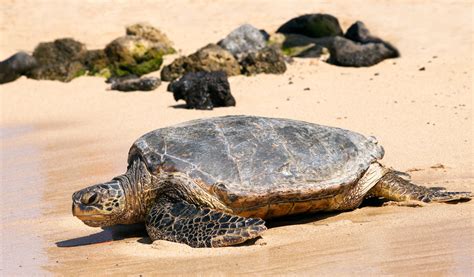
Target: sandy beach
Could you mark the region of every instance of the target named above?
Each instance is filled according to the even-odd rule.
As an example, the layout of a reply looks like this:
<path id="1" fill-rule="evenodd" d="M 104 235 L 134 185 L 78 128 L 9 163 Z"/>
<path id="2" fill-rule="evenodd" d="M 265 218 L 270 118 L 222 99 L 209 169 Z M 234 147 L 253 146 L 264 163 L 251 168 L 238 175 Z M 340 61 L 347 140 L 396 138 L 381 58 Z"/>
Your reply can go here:
<path id="1" fill-rule="evenodd" d="M 82 76 L 68 83 L 34 80 L 23 78 L 0 86 L 1 196 L 1 255 L 0 276 L 61 275 L 220 275 L 253 274 L 257 275 L 336 274 L 340 275 L 421 274 L 468 276 L 474 274 L 474 202 L 454 204 L 432 204 L 422 208 L 366 206 L 349 212 L 300 217 L 293 220 L 272 222 L 262 238 L 243 246 L 214 249 L 194 249 L 187 246 L 163 241 L 151 242 L 139 227 L 102 229 L 88 227 L 71 215 L 71 194 L 78 189 L 107 180 L 125 171 L 129 147 L 140 136 L 148 131 L 193 119 L 234 114 L 256 115 L 289 118 L 348 129 L 376 137 L 385 150 L 384 164 L 410 173 L 415 183 L 428 186 L 442 186 L 454 191 L 474 191 L 473 102 L 473 5 L 471 1 L 269 1 L 146 1 L 140 4 L 130 1 L 25 1 L 3 0 L 0 11 L 0 60 L 21 50 L 32 51 L 38 43 L 64 37 L 71 37 L 86 44 L 89 49 L 103 48 L 107 43 L 123 34 L 125 25 L 146 21 L 162 30 L 173 42 L 178 54 L 166 56 L 165 65 L 181 54 L 186 55 L 211 42 L 216 42 L 241 24 L 248 23 L 271 32 L 293 17 L 307 13 L 330 13 L 338 18 L 344 30 L 357 20 L 362 20 L 372 32 L 396 45 L 402 58 L 386 60 L 370 68 L 348 68 L 335 66 L 313 59 L 295 59 L 283 75 L 236 76 L 228 78 L 237 106 L 204 111 L 182 109 L 166 89 L 166 81 L 154 92 L 122 93 L 108 90 L 103 78 Z M 160 76 L 158 71 L 150 76 Z"/>

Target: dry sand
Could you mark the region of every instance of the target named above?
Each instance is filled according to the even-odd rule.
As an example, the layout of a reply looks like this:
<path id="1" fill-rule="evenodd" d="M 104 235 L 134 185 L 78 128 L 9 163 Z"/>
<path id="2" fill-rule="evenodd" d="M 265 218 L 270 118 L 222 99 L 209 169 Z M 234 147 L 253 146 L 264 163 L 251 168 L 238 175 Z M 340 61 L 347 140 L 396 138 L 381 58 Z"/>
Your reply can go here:
<path id="1" fill-rule="evenodd" d="M 325 12 L 338 16 L 344 29 L 357 19 L 363 20 L 373 33 L 398 45 L 403 57 L 368 68 L 342 68 L 311 60 L 296 60 L 284 75 L 261 75 L 254 77 L 231 77 L 230 82 L 238 107 L 201 111 L 179 109 L 164 84 L 152 93 L 123 93 L 108 91 L 102 78 L 83 77 L 68 83 L 22 79 L 0 86 L 1 116 L 1 258 L 0 275 L 58 274 L 63 275 L 100 275 L 111 273 L 122 275 L 157 274 L 327 274 L 402 274 L 473 275 L 473 201 L 454 205 L 433 204 L 423 208 L 365 207 L 350 212 L 297 219 L 286 224 L 276 223 L 255 244 L 218 249 L 193 249 L 183 245 L 164 242 L 150 243 L 143 232 L 129 229 L 104 230 L 87 227 L 71 215 L 71 194 L 82 187 L 106 180 L 125 171 L 128 148 L 137 137 L 150 130 L 191 119 L 231 114 L 245 114 L 291 118 L 346 128 L 377 137 L 386 150 L 384 163 L 400 170 L 410 170 L 415 182 L 426 185 L 441 185 L 453 190 L 474 190 L 473 151 L 473 7 L 472 2 L 432 1 L 224 1 L 152 1 L 139 4 L 125 1 L 2 1 L 0 11 L 0 58 L 5 58 L 19 50 L 32 50 L 37 43 L 63 37 L 72 37 L 87 44 L 89 49 L 100 48 L 113 39 L 123 34 L 125 25 L 145 20 L 163 30 L 185 55 L 208 43 L 217 41 L 242 23 L 250 23 L 271 32 L 288 19 L 304 13 Z"/>

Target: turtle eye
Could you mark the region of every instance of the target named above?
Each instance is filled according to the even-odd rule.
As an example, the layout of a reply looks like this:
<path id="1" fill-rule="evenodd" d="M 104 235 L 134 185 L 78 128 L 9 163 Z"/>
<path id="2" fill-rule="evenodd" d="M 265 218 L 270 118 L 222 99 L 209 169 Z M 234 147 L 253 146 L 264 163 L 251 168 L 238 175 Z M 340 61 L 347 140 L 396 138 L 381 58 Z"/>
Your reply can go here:
<path id="1" fill-rule="evenodd" d="M 85 205 L 89 205 L 93 204 L 97 201 L 98 197 L 97 193 L 85 193 L 81 199 L 81 202 Z"/>

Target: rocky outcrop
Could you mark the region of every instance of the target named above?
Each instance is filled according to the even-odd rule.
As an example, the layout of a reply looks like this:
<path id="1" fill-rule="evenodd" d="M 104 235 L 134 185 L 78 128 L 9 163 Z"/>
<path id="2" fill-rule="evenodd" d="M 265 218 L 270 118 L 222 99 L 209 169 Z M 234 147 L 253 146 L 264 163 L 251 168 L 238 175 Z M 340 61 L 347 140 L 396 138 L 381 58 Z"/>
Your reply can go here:
<path id="1" fill-rule="evenodd" d="M 371 35 L 366 26 L 361 22 L 357 20 L 347 31 L 344 37 L 339 35 L 333 36 L 317 37 L 319 38 L 311 37 L 305 35 L 292 33 L 278 34 L 273 35 L 269 40 L 269 44 L 280 48 L 285 55 L 292 57 L 315 58 L 319 58 L 335 65 L 357 67 L 365 67 L 374 65 L 386 59 L 399 57 L 399 51 L 391 44 L 375 36 Z M 298 23 L 303 26 L 302 22 Z M 329 58 L 327 57 L 329 52 Z"/>
<path id="2" fill-rule="evenodd" d="M 190 72 L 196 72 L 203 71 L 207 72 L 218 71 L 224 71 L 227 76 L 240 75 L 240 66 L 234 56 L 230 52 L 215 44 L 209 44 L 191 55 L 178 58 L 168 65 L 163 68 L 161 72 L 161 79 L 164 81 L 172 81 Z"/>
<path id="3" fill-rule="evenodd" d="M 186 107 L 192 109 L 212 110 L 215 107 L 235 106 L 235 100 L 230 91 L 230 86 L 224 71 L 204 72 L 200 72 L 191 72 L 186 74 L 180 79 L 169 84 L 168 91 L 173 92 L 176 101 L 183 99 L 186 103 Z"/>
<path id="4" fill-rule="evenodd" d="M 0 63 L 0 85 L 5 83 L 14 81 L 31 70 L 37 66 L 37 62 L 35 58 L 25 52 L 18 52 L 7 59 L 1 62 Z"/>
<path id="5" fill-rule="evenodd" d="M 19 77 L 19 74 L 26 74 L 29 78 L 38 79 L 56 80 L 68 82 L 79 76 L 86 75 L 102 76 L 106 78 L 129 75 L 140 76 L 160 69 L 163 59 L 163 55 L 175 53 L 170 40 L 162 32 L 150 25 L 145 23 L 130 25 L 126 29 L 127 35 L 116 39 L 111 42 L 103 49 L 87 50 L 85 44 L 70 38 L 64 38 L 38 44 L 33 53 L 33 57 L 29 57 L 26 53 L 19 53 L 0 64 L 0 82 L 12 81 Z M 31 65 L 32 61 L 36 61 L 35 66 Z"/>

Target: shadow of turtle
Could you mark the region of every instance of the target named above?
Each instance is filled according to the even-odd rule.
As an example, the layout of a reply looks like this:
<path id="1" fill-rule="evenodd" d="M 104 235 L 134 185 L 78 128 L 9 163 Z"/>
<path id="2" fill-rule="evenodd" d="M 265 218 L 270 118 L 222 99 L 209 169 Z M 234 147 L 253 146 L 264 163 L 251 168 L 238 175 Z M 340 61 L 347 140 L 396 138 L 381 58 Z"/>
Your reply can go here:
<path id="1" fill-rule="evenodd" d="M 77 238 L 66 240 L 60 241 L 55 243 L 57 247 L 73 247 L 84 246 L 88 245 L 108 242 L 122 240 L 128 238 L 138 237 L 142 237 L 148 238 L 144 224 L 133 224 L 131 225 L 119 225 L 108 227 L 103 227 L 101 232 Z"/>
<path id="2" fill-rule="evenodd" d="M 173 105 L 168 106 L 175 109 L 189 109 L 186 104 L 177 104 Z"/>

